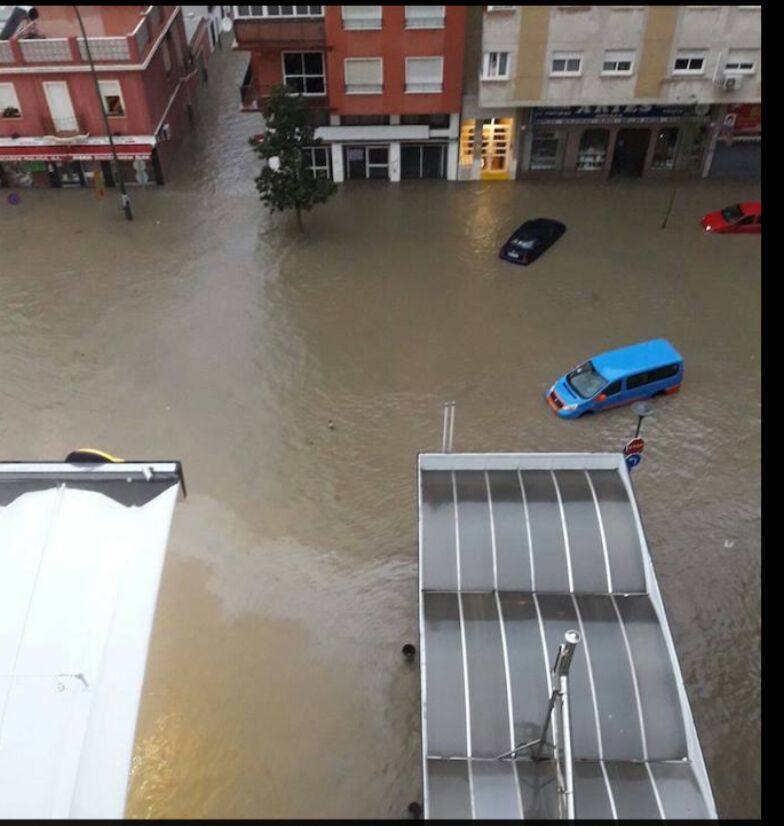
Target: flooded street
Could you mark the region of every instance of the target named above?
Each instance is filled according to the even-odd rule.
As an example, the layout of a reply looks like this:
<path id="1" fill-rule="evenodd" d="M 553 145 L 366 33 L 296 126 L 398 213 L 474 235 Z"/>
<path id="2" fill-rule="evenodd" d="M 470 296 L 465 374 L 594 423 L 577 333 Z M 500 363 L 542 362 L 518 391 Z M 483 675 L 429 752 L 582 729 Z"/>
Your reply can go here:
<path id="1" fill-rule="evenodd" d="M 441 449 L 441 402 L 456 399 L 456 451 L 619 451 L 637 423 L 628 407 L 573 422 L 556 419 L 542 397 L 557 375 L 603 349 L 659 336 L 669 338 L 685 357 L 686 377 L 681 394 L 658 401 L 643 427 L 647 453 L 633 480 L 721 817 L 760 816 L 760 240 L 753 236 L 715 237 L 702 232 L 697 221 L 705 212 L 759 196 L 759 187 L 738 182 L 690 182 L 678 185 L 668 227 L 660 230 L 674 188 L 654 181 L 521 183 L 371 182 L 344 185 L 330 202 L 306 215 L 304 239 L 290 216 L 270 216 L 259 202 L 252 180 L 259 165 L 246 139 L 260 128 L 259 117 L 237 112 L 245 59 L 226 48 L 213 59 L 197 122 L 166 187 L 130 190 L 136 220 L 124 222 L 114 192 L 99 201 L 90 190 L 23 191 L 20 205 L 0 201 L 0 452 L 5 459 L 62 459 L 71 449 L 92 445 L 126 458 L 181 459 L 190 495 L 175 513 L 150 650 L 127 812 L 130 817 L 398 817 L 421 795 L 418 673 L 399 656 L 402 643 L 418 639 L 416 452 Z M 539 214 L 566 222 L 566 235 L 531 268 L 517 268 L 496 258 L 498 246 L 522 220 Z"/>

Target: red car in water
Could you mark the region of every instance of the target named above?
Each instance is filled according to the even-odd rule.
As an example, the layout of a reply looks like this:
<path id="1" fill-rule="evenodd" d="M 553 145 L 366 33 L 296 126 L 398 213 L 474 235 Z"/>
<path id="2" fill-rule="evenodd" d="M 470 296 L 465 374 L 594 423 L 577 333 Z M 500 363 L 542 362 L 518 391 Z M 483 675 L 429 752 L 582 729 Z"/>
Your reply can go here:
<path id="1" fill-rule="evenodd" d="M 744 202 L 729 206 L 721 210 L 710 213 L 701 220 L 701 225 L 706 231 L 720 233 L 760 233 L 762 222 L 761 202 Z"/>

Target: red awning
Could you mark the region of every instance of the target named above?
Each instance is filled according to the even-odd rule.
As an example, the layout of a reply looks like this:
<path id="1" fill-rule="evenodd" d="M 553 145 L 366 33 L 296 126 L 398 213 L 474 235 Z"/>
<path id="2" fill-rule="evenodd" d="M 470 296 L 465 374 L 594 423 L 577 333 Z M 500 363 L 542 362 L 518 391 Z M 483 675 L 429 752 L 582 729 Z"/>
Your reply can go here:
<path id="1" fill-rule="evenodd" d="M 71 144 L 67 145 L 11 146 L 0 146 L 0 161 L 28 161 L 37 160 L 48 161 L 99 160 L 108 159 L 112 157 L 111 147 L 107 145 Z M 153 146 L 146 144 L 115 144 L 118 159 L 134 159 L 138 158 L 147 159 L 151 157 Z"/>

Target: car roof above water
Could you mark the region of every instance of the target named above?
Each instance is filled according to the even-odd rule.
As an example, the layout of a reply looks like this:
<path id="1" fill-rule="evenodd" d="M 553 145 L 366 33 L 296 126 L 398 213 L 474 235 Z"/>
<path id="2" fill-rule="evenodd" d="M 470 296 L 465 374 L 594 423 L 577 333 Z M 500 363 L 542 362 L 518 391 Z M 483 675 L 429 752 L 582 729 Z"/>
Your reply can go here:
<path id="1" fill-rule="evenodd" d="M 667 339 L 654 339 L 648 341 L 605 352 L 591 359 L 595 369 L 609 381 L 640 371 L 648 369 L 654 369 L 678 362 L 683 362 L 682 356 Z"/>
<path id="2" fill-rule="evenodd" d="M 514 236 L 524 233 L 546 229 L 556 229 L 565 230 L 566 228 L 562 222 L 547 218 L 536 218 L 527 221 L 520 225 L 513 235 Z"/>

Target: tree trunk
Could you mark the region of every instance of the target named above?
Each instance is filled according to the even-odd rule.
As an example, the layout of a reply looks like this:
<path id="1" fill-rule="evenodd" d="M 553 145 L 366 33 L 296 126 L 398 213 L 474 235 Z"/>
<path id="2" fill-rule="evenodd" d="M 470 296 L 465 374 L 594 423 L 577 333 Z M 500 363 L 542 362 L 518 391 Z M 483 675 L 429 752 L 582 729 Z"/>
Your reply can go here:
<path id="1" fill-rule="evenodd" d="M 304 226 L 302 218 L 302 212 L 300 208 L 296 208 L 297 225 L 301 233 L 304 233 Z"/>

